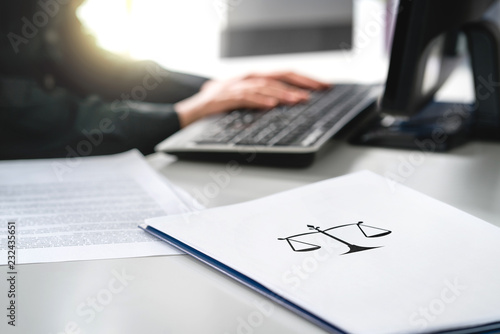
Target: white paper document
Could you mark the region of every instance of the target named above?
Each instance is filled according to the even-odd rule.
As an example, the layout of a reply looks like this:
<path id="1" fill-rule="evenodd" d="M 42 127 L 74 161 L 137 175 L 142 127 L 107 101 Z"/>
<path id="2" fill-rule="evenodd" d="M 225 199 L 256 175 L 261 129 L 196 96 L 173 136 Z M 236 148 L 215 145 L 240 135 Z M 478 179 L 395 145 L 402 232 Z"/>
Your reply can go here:
<path id="1" fill-rule="evenodd" d="M 138 151 L 130 152 L 109 156 L 82 158 L 0 162 L 0 264 L 7 264 L 7 227 L 9 222 L 15 223 L 15 245 L 18 264 L 28 263 L 117 258 L 158 255 L 179 254 L 177 250 L 143 232 L 137 226 L 147 218 L 169 215 L 189 211 L 189 198 L 182 194 L 152 169 Z"/>
<path id="2" fill-rule="evenodd" d="M 395 188 L 389 187 L 385 179 L 370 172 L 362 172 L 310 185 L 251 202 L 178 216 L 146 220 L 150 230 L 178 244 L 192 247 L 194 255 L 205 255 L 220 262 L 214 266 L 220 269 L 222 264 L 251 279 L 256 290 L 267 289 L 337 329 L 350 333 L 424 333 L 444 330 L 448 331 L 500 322 L 500 229 L 457 209 L 402 186 Z"/>

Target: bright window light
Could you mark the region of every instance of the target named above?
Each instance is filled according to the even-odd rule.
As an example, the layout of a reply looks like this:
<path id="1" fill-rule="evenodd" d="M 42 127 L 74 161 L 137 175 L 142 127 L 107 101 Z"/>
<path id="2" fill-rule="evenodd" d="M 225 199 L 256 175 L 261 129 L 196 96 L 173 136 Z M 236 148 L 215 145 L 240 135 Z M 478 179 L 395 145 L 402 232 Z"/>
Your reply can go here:
<path id="1" fill-rule="evenodd" d="M 197 62 L 215 59 L 218 55 L 218 31 L 221 19 L 211 1 L 203 0 L 184 0 L 180 1 L 162 0 L 88 0 L 79 8 L 78 16 L 87 29 L 95 36 L 98 44 L 105 49 L 136 59 L 150 59 L 158 61 L 166 66 L 189 70 L 189 65 Z"/>

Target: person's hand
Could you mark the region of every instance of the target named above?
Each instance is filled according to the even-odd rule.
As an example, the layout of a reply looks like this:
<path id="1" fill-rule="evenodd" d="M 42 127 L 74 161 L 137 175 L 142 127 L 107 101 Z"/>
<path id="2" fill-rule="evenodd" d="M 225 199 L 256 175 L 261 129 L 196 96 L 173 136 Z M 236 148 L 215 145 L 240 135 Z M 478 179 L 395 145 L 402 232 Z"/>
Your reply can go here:
<path id="1" fill-rule="evenodd" d="M 331 85 L 291 72 L 272 72 L 274 73 L 260 74 L 256 73 L 227 80 L 212 80 L 204 84 L 200 92 L 191 97 L 176 104 L 175 109 L 179 116 L 181 127 L 184 127 L 203 117 L 242 108 L 263 109 L 270 109 L 281 104 L 291 105 L 307 101 L 309 97 L 308 91 L 327 89 Z"/>

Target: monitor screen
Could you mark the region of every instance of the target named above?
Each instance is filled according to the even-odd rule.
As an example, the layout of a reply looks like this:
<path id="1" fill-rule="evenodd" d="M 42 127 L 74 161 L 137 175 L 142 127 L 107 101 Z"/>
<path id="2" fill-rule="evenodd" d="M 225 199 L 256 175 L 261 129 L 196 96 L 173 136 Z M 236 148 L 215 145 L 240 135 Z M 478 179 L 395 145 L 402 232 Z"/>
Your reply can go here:
<path id="1" fill-rule="evenodd" d="M 353 23 L 353 0 L 253 0 L 249 1 L 237 0 L 222 0 L 218 2 L 226 4 L 222 13 L 224 19 L 221 31 L 221 57 L 233 57 L 304 52 L 311 52 L 342 49 L 344 45 L 352 45 Z"/>

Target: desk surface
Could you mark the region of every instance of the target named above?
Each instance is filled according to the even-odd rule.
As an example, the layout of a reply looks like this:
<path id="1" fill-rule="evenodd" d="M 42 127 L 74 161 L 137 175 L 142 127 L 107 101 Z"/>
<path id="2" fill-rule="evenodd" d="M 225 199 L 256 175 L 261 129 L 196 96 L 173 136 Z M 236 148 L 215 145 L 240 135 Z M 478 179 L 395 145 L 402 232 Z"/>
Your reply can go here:
<path id="1" fill-rule="evenodd" d="M 71 328 L 79 328 L 88 333 L 321 333 L 322 330 L 279 306 L 269 302 L 256 293 L 186 256 L 177 256 L 25 265 L 19 266 L 18 330 L 11 333 L 78 333 Z M 216 176 L 226 171 L 224 164 L 177 161 L 172 163 L 159 154 L 149 158 L 152 165 L 176 184 L 196 196 L 205 192 L 208 206 L 219 206 L 257 198 L 317 181 L 365 169 L 394 178 L 406 185 L 500 226 L 500 154 L 500 144 L 474 142 L 445 154 L 357 147 L 333 140 L 325 154 L 307 169 L 283 169 L 254 166 L 241 166 L 240 173 L 234 174 L 215 191 Z M 119 285 L 114 277 L 120 272 L 125 283 Z M 95 302 L 95 311 L 90 307 Z M 6 326 L 2 320 L 0 328 Z M 206 193 L 205 187 L 212 189 Z"/>
<path id="2" fill-rule="evenodd" d="M 421 151 L 360 147 L 337 141 L 332 141 L 324 154 L 319 156 L 313 165 L 305 169 L 288 169 L 241 165 L 239 173 L 235 173 L 228 181 L 221 175 L 229 175 L 224 164 L 191 162 L 185 161 L 177 162 L 162 168 L 162 156 L 150 157 L 151 162 L 166 176 L 209 207 L 233 204 L 261 197 L 330 178 L 366 169 L 386 177 L 388 187 L 407 186 L 465 211 L 500 227 L 500 206 L 496 205 L 500 200 L 500 144 L 490 142 L 472 142 L 447 153 L 436 153 Z M 220 177 L 224 182 L 218 181 Z"/>

